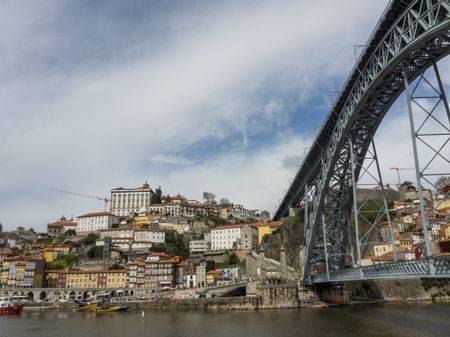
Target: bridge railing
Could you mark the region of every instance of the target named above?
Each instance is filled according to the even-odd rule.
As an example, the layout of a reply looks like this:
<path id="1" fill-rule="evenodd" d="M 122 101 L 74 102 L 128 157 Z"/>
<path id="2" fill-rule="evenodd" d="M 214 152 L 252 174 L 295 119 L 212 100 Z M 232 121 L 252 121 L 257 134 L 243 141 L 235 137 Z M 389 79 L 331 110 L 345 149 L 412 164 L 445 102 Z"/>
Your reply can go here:
<path id="1" fill-rule="evenodd" d="M 355 268 L 351 268 L 333 271 L 328 274 L 324 273 L 313 275 L 312 280 L 314 284 L 320 283 L 335 282 L 358 280 L 384 279 L 391 278 L 434 278 L 450 277 L 450 257 L 441 256 L 443 257 L 431 257 L 428 259 L 424 259 L 396 262 L 391 262 Z"/>

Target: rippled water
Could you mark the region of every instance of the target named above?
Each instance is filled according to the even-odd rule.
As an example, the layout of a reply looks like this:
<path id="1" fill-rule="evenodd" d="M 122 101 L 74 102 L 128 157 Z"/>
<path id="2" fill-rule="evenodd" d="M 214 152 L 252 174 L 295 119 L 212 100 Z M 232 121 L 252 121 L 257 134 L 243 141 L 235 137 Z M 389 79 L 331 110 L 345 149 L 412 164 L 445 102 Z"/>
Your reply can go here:
<path id="1" fill-rule="evenodd" d="M 0 337 L 54 337 L 86 337 L 90 336 L 103 337 L 128 337 L 141 336 L 164 337 L 255 337 L 281 336 L 285 337 L 344 336 L 393 336 L 424 337 L 429 336 L 450 337 L 450 304 L 404 304 L 402 305 L 376 305 L 347 308 L 328 308 L 253 312 L 253 311 L 215 312 L 167 312 L 145 311 L 144 316 L 141 311 L 132 311 L 125 313 L 106 314 L 76 313 L 66 311 L 24 312 L 20 317 L 8 316 L 0 317 Z"/>

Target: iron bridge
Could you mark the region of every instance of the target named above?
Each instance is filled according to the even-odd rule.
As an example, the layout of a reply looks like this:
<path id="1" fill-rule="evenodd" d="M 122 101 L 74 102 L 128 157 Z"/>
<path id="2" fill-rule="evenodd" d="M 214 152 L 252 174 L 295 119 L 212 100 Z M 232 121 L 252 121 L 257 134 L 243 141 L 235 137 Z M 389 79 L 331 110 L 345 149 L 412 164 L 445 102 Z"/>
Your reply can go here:
<path id="1" fill-rule="evenodd" d="M 432 183 L 433 176 L 444 175 L 450 176 L 450 156 L 445 147 L 450 139 L 450 113 L 447 100 L 437 65 L 439 61 L 450 53 L 450 0 L 391 0 L 377 24 L 338 95 L 325 121 L 274 215 L 274 221 L 287 215 L 291 207 L 303 208 L 305 227 L 304 257 L 301 274 L 304 283 L 314 283 L 349 280 L 400 277 L 450 277 L 450 258 L 432 256 L 428 231 L 428 217 L 421 185 Z M 357 189 L 362 186 L 362 177 L 373 177 L 383 196 L 382 207 L 386 212 L 394 255 L 395 251 L 394 238 L 377 153 L 373 139 L 376 131 L 391 106 L 403 92 L 405 94 L 410 123 L 418 191 L 420 198 L 420 211 L 425 237 L 424 260 L 401 261 L 395 256 L 395 262 L 368 266 L 363 266 L 362 260 L 371 236 L 360 231 L 358 222 L 364 217 L 357 201 Z M 419 103 L 423 92 L 433 92 L 424 98 L 433 99 L 443 107 L 444 115 L 438 115 L 437 109 Z M 432 161 L 443 158 L 449 165 L 446 172 L 431 172 Z M 424 124 L 434 120 L 443 127 L 442 132 L 424 132 Z M 425 122 L 419 123 L 414 118 L 414 110 L 417 106 L 426 112 Z M 432 154 L 425 163 L 417 148 L 424 144 Z M 448 137 L 444 145 L 435 146 L 435 142 L 427 141 L 428 136 Z M 381 216 L 368 227 L 372 230 L 378 229 Z M 372 171 L 366 167 L 368 160 L 372 163 Z M 420 90 L 421 85 L 430 85 L 428 89 Z M 352 215 L 356 215 L 354 223 L 350 226 Z M 433 80 L 428 76 L 431 71 Z"/>

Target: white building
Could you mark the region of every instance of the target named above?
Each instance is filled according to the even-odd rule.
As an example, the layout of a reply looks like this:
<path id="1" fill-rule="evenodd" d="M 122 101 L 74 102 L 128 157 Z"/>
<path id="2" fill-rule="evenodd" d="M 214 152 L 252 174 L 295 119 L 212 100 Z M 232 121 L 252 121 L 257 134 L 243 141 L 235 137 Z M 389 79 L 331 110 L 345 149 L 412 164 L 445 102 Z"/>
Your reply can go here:
<path id="1" fill-rule="evenodd" d="M 154 193 L 147 182 L 145 182 L 142 187 L 134 188 L 127 188 L 119 187 L 111 190 L 111 211 L 114 215 L 119 216 L 128 216 L 132 212 L 139 212 L 143 208 L 147 210 L 151 203 Z"/>
<path id="2" fill-rule="evenodd" d="M 103 246 L 106 237 L 110 237 L 113 245 L 125 250 L 139 250 L 151 248 L 155 243 L 165 243 L 165 232 L 157 228 L 149 228 L 137 229 L 135 230 L 131 228 L 113 228 L 109 229 L 100 231 L 100 238 L 96 242 L 96 246 Z"/>
<path id="3" fill-rule="evenodd" d="M 240 224 L 236 225 L 229 225 L 221 226 L 211 229 L 211 251 L 229 250 L 234 248 L 243 249 L 250 249 L 255 248 L 258 242 L 258 230 L 256 227 L 245 224 Z"/>
<path id="4" fill-rule="evenodd" d="M 202 254 L 208 251 L 209 247 L 209 245 L 207 241 L 205 240 L 193 240 L 189 242 L 189 246 L 190 254 L 193 255 L 198 254 Z"/>
<path id="5" fill-rule="evenodd" d="M 89 213 L 76 217 L 78 218 L 77 223 L 77 232 L 79 233 L 97 231 L 104 230 L 109 228 L 118 221 L 117 217 L 113 214 L 109 212 L 98 212 L 94 213 Z"/>
<path id="6" fill-rule="evenodd" d="M 179 216 L 191 218 L 195 217 L 197 215 L 206 215 L 215 214 L 212 208 L 208 206 L 198 202 L 192 201 L 187 201 L 177 202 L 171 201 L 166 203 L 150 205 L 148 208 L 149 212 L 153 214 L 162 214 L 162 215 L 178 217 Z"/>
<path id="7" fill-rule="evenodd" d="M 142 228 L 144 229 L 140 229 L 134 230 L 134 241 L 137 242 L 162 243 L 166 242 L 165 241 L 165 234 L 164 230 L 159 229 L 155 228 Z"/>

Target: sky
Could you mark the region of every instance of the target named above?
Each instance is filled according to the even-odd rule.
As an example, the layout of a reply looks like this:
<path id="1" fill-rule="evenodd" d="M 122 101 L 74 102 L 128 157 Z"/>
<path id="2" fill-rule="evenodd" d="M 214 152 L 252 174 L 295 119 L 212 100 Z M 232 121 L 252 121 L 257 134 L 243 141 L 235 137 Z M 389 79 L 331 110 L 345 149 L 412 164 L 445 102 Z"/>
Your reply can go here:
<path id="1" fill-rule="evenodd" d="M 7 230 L 20 225 L 43 231 L 48 223 L 64 215 L 69 217 L 103 209 L 103 202 L 49 191 L 54 188 L 108 198 L 113 187 L 139 187 L 146 181 L 154 188 L 161 186 L 164 194 L 181 194 L 191 199 L 201 200 L 203 191 L 209 191 L 249 208 L 274 211 L 330 108 L 332 92 L 340 89 L 355 61 L 353 45 L 365 44 L 388 1 L 352 0 L 282 1 L 276 0 L 172 1 L 5 0 L 0 3 L 0 220 Z M 398 104 L 392 108 L 379 131 L 380 162 L 387 182 L 396 183 L 396 174 L 388 167 L 407 165 L 399 162 L 402 158 L 392 152 L 392 138 L 406 161 L 410 160 L 409 137 L 398 137 L 399 125 L 409 132 L 403 105 Z M 404 179 L 413 174 L 403 171 Z M 447 61 L 442 66 L 450 71 Z"/>

